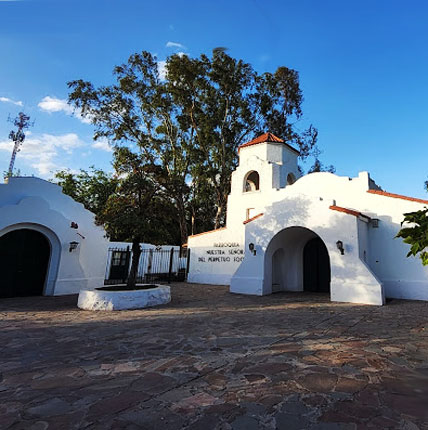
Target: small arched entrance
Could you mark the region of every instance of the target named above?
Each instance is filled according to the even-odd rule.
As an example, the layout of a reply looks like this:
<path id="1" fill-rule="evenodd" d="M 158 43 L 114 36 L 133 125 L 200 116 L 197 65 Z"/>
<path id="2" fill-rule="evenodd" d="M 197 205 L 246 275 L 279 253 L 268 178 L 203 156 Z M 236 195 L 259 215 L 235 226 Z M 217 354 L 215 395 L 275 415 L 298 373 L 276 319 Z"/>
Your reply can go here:
<path id="1" fill-rule="evenodd" d="M 324 243 L 318 236 L 308 241 L 304 247 L 303 252 L 303 290 L 313 292 L 330 292 L 330 265 L 328 252 Z"/>
<path id="2" fill-rule="evenodd" d="M 272 239 L 266 251 L 265 258 L 265 268 L 264 289 L 265 293 L 281 291 L 300 291 L 323 292 L 330 292 L 330 261 L 327 248 L 321 238 L 313 231 L 303 227 L 288 227 L 276 234 Z"/>
<path id="3" fill-rule="evenodd" d="M 2 272 L 0 278 L 0 297 L 17 297 L 43 295 L 48 269 L 51 252 L 50 242 L 44 234 L 32 229 L 23 228 L 15 230 L 9 232 L 0 237 L 0 260 L 2 264 Z"/>

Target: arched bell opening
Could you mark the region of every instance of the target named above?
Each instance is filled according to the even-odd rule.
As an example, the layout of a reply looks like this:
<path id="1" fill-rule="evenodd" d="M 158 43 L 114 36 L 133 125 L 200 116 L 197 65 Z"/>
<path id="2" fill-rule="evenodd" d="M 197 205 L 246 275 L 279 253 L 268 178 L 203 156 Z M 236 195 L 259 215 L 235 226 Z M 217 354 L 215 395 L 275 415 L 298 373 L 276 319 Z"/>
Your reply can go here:
<path id="1" fill-rule="evenodd" d="M 257 171 L 251 171 L 245 176 L 244 183 L 244 192 L 250 192 L 259 190 L 260 184 L 260 179 L 259 175 Z"/>

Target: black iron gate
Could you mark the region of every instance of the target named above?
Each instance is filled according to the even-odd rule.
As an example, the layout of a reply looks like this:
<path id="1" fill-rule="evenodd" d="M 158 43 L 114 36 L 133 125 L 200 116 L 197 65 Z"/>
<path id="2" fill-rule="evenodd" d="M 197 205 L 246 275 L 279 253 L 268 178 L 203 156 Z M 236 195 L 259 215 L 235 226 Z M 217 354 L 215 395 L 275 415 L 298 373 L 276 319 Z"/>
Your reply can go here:
<path id="1" fill-rule="evenodd" d="M 185 281 L 187 276 L 190 250 L 186 249 L 172 248 L 169 249 L 155 248 L 149 249 L 142 249 L 139 261 L 137 276 L 137 283 L 174 282 Z M 105 280 L 105 284 L 114 284 L 126 282 L 132 262 L 132 252 L 129 247 L 123 248 L 109 248 Z"/>

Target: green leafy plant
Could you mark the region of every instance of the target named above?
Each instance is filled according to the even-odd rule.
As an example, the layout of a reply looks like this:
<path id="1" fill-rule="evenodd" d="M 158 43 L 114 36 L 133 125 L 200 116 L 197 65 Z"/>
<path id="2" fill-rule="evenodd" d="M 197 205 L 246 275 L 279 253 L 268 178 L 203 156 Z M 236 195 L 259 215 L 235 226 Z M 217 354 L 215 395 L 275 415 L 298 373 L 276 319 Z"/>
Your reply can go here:
<path id="1" fill-rule="evenodd" d="M 409 244 L 411 247 L 406 257 L 419 255 L 423 265 L 428 265 L 428 208 L 425 209 L 413 212 L 405 213 L 404 216 L 405 218 L 401 224 L 402 228 L 404 224 L 410 224 L 413 226 L 406 226 L 400 230 L 396 236 L 403 238 L 404 243 Z"/>

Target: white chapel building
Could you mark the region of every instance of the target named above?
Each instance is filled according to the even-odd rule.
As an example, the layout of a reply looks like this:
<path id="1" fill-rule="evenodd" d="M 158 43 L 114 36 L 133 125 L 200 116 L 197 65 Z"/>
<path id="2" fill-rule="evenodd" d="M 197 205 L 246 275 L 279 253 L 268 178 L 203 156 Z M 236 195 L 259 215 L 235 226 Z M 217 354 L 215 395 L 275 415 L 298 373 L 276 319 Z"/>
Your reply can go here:
<path id="1" fill-rule="evenodd" d="M 404 213 L 419 210 L 428 205 L 428 201 L 385 192 L 372 180 L 367 172 L 360 172 L 357 178 L 342 177 L 325 172 L 300 175 L 297 162 L 299 152 L 269 132 L 239 147 L 239 165 L 232 175 L 231 191 L 228 200 L 226 227 L 189 237 L 190 260 L 188 282 L 229 285 L 232 293 L 263 295 L 281 291 L 308 291 L 329 293 L 332 301 L 382 305 L 386 298 L 428 300 L 428 267 L 424 267 L 418 258 L 405 258 L 409 248 L 401 239 L 395 239 Z"/>
<path id="2" fill-rule="evenodd" d="M 0 278 L 0 298 L 20 296 L 77 294 L 82 289 L 92 289 L 103 285 L 108 245 L 104 229 L 94 224 L 94 215 L 77 202 L 63 192 L 60 186 L 38 178 L 30 177 L 13 177 L 5 184 L 0 184 L 0 264 L 2 276 Z"/>

